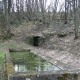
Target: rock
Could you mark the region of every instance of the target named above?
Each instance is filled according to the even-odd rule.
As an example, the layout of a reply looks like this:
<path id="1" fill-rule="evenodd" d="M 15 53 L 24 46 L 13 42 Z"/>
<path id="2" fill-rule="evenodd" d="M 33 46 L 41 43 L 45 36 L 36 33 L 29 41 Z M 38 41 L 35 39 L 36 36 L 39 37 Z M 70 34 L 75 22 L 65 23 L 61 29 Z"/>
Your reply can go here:
<path id="1" fill-rule="evenodd" d="M 57 34 L 58 38 L 66 37 L 68 34 L 64 32 Z"/>

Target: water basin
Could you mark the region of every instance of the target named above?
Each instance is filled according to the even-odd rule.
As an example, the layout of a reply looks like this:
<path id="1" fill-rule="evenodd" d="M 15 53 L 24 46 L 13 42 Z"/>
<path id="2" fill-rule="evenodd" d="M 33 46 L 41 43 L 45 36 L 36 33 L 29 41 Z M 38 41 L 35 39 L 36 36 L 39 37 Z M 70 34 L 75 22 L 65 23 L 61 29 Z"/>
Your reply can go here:
<path id="1" fill-rule="evenodd" d="M 45 60 L 38 56 L 33 53 L 29 52 L 10 52 L 10 53 L 14 67 L 15 71 L 18 72 L 27 72 L 40 71 L 49 71 L 60 70 L 58 67 L 51 63 Z"/>

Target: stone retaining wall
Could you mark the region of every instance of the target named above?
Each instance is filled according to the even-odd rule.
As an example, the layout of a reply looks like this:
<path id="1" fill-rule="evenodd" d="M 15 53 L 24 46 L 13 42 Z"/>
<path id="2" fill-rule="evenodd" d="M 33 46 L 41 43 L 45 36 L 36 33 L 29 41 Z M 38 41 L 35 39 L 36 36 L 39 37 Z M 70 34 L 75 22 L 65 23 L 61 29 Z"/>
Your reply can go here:
<path id="1" fill-rule="evenodd" d="M 80 76 L 80 73 L 74 72 L 74 71 L 73 72 L 66 73 L 66 71 L 56 71 L 56 72 L 38 72 L 38 73 L 17 73 L 9 77 L 9 80 L 80 80 L 80 77 L 79 77 Z M 74 73 L 73 72 L 74 72 Z"/>

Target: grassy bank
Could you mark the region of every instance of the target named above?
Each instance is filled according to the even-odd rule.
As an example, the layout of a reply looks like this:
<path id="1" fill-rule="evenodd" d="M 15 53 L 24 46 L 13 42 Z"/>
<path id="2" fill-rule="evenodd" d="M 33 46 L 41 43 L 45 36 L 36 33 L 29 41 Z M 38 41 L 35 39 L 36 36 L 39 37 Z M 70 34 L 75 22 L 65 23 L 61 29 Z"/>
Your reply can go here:
<path id="1" fill-rule="evenodd" d="M 5 50 L 1 50 L 0 48 L 0 67 L 2 67 L 4 63 L 4 60 L 6 52 Z"/>

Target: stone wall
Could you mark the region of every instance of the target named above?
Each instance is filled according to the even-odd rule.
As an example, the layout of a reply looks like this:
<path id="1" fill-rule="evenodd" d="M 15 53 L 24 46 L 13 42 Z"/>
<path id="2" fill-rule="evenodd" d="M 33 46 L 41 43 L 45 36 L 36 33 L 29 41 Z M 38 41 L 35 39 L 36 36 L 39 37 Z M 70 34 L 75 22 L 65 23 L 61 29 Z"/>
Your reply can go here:
<path id="1" fill-rule="evenodd" d="M 77 75 L 77 72 L 72 73 L 74 72 L 67 73 L 63 71 L 57 71 L 56 73 L 54 72 L 39 72 L 38 74 L 34 75 L 36 73 L 31 74 L 33 73 L 29 74 L 31 73 L 26 74 L 22 73 L 24 74 L 19 73 L 13 74 L 15 75 L 10 76 L 8 80 L 80 80 L 80 76 L 79 78 L 80 74 L 79 72 Z M 62 72 L 62 73 L 61 74 L 61 72 Z"/>

